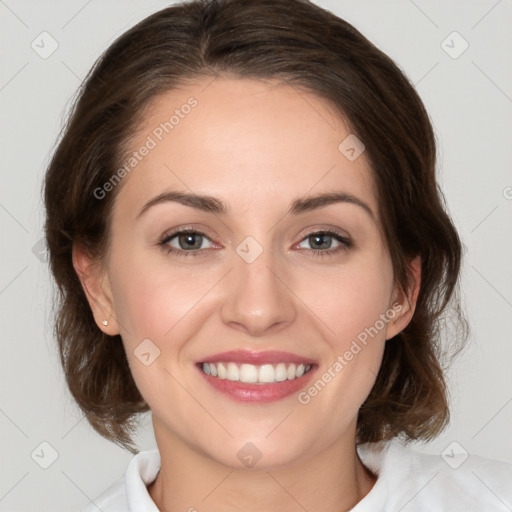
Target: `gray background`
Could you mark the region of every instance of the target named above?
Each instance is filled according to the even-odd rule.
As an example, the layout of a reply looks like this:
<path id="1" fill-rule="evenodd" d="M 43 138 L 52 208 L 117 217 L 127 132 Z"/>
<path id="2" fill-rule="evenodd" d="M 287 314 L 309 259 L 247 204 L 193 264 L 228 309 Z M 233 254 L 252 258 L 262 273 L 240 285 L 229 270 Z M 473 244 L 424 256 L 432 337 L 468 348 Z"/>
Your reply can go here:
<path id="1" fill-rule="evenodd" d="M 0 71 L 1 145 L 0 223 L 1 227 L 0 304 L 2 327 L 2 356 L 0 366 L 0 511 L 67 511 L 80 509 L 122 475 L 132 455 L 97 436 L 74 405 L 66 389 L 56 355 L 51 326 L 51 282 L 38 242 L 42 236 L 41 181 L 73 93 L 97 57 L 116 37 L 145 16 L 170 2 L 77 0 L 57 1 L 0 0 L 1 67 Z M 439 173 L 451 213 L 468 250 L 463 273 L 463 298 L 473 331 L 467 348 L 448 372 L 453 420 L 446 432 L 434 442 L 416 449 L 435 454 L 458 452 L 454 440 L 470 453 L 512 462 L 512 371 L 512 268 L 512 148 L 512 4 L 511 0 L 447 1 L 420 0 L 370 1 L 317 0 L 318 4 L 345 18 L 394 59 L 416 85 L 433 120 L 439 143 Z M 139 445 L 142 450 L 154 447 L 150 418 L 143 417 Z M 50 56 L 40 54 L 51 49 L 52 39 L 39 35 L 46 30 L 59 46 Z M 470 47 L 460 55 L 466 40 Z"/>

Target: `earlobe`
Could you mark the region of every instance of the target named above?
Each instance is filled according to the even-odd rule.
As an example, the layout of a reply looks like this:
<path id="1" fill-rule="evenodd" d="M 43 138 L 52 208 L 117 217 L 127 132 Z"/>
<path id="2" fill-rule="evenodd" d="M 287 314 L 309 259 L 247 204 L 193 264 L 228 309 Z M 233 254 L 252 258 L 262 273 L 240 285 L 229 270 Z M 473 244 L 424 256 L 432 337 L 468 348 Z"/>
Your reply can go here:
<path id="1" fill-rule="evenodd" d="M 80 281 L 97 325 L 105 333 L 112 336 L 119 334 L 119 328 L 114 313 L 114 307 L 110 284 L 102 266 L 100 262 L 92 256 L 88 250 L 81 244 L 75 243 L 73 247 L 72 258 L 75 271 Z"/>
<path id="2" fill-rule="evenodd" d="M 386 331 L 386 340 L 390 339 L 403 330 L 410 322 L 414 314 L 421 284 L 421 258 L 418 254 L 409 264 L 410 283 L 407 290 L 403 291 L 395 290 L 394 299 L 390 305 L 398 314 L 393 317 L 388 323 Z"/>

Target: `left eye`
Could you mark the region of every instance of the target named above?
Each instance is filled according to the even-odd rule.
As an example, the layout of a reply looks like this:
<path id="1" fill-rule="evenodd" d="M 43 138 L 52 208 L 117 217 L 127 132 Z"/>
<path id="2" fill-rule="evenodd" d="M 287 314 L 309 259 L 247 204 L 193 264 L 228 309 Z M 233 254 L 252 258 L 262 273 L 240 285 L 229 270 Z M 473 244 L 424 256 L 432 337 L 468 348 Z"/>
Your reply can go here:
<path id="1" fill-rule="evenodd" d="M 299 247 L 304 248 L 308 248 L 301 245 L 307 242 L 312 246 L 309 248 L 316 251 L 321 250 L 332 249 L 333 240 L 336 244 L 333 249 L 350 246 L 349 240 L 335 233 L 329 232 L 317 232 L 311 234 L 304 238 Z"/>

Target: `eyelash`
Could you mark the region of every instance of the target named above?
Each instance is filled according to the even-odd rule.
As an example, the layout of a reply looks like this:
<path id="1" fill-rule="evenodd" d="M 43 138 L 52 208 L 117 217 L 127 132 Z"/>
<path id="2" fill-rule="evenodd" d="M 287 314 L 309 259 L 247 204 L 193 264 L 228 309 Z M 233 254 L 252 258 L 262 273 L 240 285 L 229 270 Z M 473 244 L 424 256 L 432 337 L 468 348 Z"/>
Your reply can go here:
<path id="1" fill-rule="evenodd" d="M 333 255 L 347 250 L 351 248 L 353 244 L 352 241 L 334 231 L 324 230 L 320 230 L 318 231 L 313 231 L 307 234 L 301 239 L 299 243 L 314 235 L 330 235 L 340 243 L 340 245 L 334 249 L 325 250 L 311 249 L 301 249 L 308 251 L 315 257 L 324 257 Z M 175 231 L 169 234 L 165 234 L 157 244 L 168 254 L 172 253 L 181 257 L 199 256 L 205 249 L 192 250 L 188 251 L 177 249 L 168 245 L 169 242 L 178 235 L 189 234 L 199 235 L 209 239 L 204 233 L 190 228 L 184 228 Z"/>

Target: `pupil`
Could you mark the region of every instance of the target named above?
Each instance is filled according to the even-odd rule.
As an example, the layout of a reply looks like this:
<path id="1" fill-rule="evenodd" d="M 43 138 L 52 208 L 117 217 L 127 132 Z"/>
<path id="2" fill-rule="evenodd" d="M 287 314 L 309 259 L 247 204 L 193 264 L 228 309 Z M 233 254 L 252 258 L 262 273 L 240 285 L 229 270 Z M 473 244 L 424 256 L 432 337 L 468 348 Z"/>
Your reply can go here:
<path id="1" fill-rule="evenodd" d="M 313 245 L 317 243 L 319 243 L 321 247 L 319 248 L 329 248 L 330 246 L 330 235 L 326 234 L 316 234 L 318 235 L 313 235 L 310 237 L 313 241 L 314 239 Z"/>

